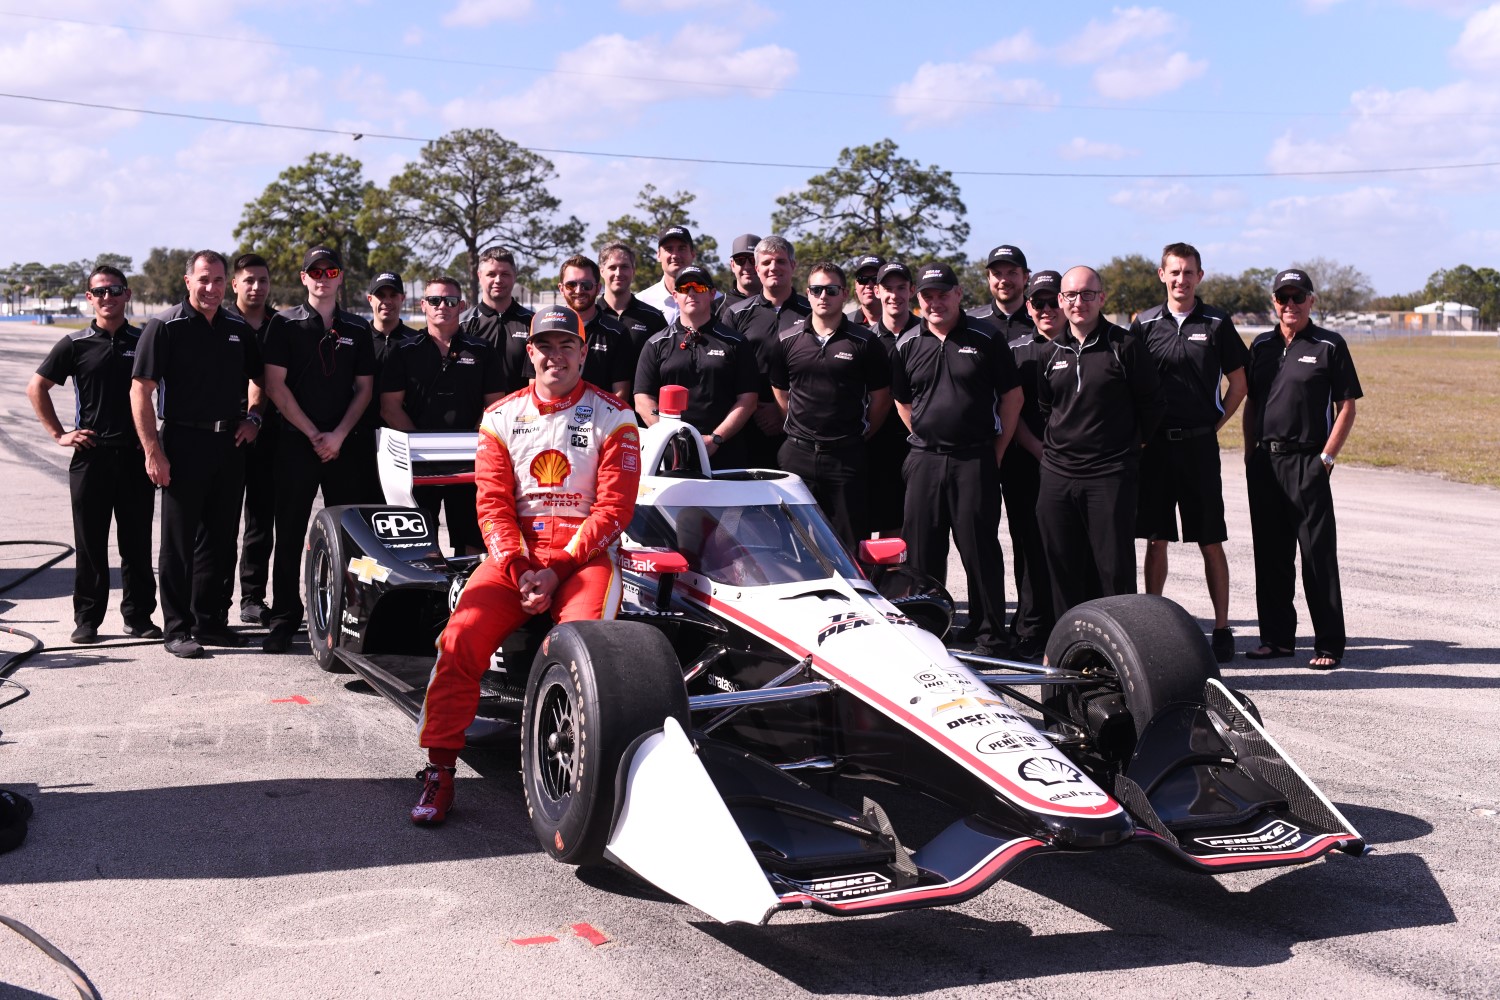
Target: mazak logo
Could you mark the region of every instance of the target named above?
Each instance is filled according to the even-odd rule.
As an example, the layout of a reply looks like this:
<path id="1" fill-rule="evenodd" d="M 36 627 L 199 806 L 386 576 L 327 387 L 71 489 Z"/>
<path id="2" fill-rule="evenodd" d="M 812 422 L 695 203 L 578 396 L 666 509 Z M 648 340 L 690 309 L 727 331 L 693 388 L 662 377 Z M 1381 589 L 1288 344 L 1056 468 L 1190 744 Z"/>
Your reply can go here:
<path id="1" fill-rule="evenodd" d="M 392 511 L 379 511 L 371 517 L 371 524 L 377 538 L 390 541 L 407 541 L 423 539 L 427 537 L 429 530 L 425 514 L 414 511 Z"/>
<path id="2" fill-rule="evenodd" d="M 555 449 L 548 449 L 537 456 L 531 463 L 529 469 L 530 474 L 540 487 L 555 487 L 561 485 L 567 478 L 571 471 L 571 463 L 563 453 Z"/>
<path id="3" fill-rule="evenodd" d="M 873 620 L 867 616 L 856 612 L 850 612 L 834 615 L 828 624 L 819 629 L 817 644 L 821 645 L 826 639 L 845 631 L 873 624 Z"/>

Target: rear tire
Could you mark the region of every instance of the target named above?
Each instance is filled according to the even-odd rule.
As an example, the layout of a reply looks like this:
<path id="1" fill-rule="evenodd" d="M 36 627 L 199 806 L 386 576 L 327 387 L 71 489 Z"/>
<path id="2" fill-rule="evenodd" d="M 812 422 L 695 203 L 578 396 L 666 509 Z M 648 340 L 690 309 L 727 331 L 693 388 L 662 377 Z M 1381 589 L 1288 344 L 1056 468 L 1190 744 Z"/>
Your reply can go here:
<path id="1" fill-rule="evenodd" d="M 671 644 L 656 627 L 638 622 L 581 621 L 557 625 L 548 635 L 536 657 L 526 689 L 521 750 L 523 786 L 532 827 L 542 847 L 555 859 L 573 865 L 599 864 L 615 817 L 618 768 L 626 751 L 638 737 L 660 729 L 668 716 L 689 730 L 688 700 L 680 666 Z"/>
<path id="2" fill-rule="evenodd" d="M 312 653 L 320 668 L 328 672 L 347 673 L 348 669 L 334 652 L 345 606 L 345 580 L 346 552 L 336 513 L 326 509 L 318 513 L 309 530 L 307 555 L 304 561 L 304 581 L 307 598 L 307 627 Z"/>

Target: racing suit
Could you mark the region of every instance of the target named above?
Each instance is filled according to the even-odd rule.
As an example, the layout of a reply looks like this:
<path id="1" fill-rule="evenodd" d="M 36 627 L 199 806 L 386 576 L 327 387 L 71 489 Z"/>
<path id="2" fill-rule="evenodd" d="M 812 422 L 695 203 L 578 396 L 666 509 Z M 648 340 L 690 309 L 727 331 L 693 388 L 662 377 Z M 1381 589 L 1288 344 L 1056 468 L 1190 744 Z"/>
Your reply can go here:
<path id="1" fill-rule="evenodd" d="M 521 609 L 520 576 L 529 570 L 552 569 L 559 579 L 548 610 L 555 622 L 614 618 L 622 595 L 616 543 L 632 518 L 640 475 L 639 434 L 630 406 L 618 398 L 582 381 L 563 399 L 543 402 L 532 387 L 517 391 L 489 407 L 480 421 L 476 460 L 477 514 L 487 556 L 469 579 L 444 630 L 419 721 L 421 747 L 458 752 L 477 710 L 482 676 L 502 641 L 532 616 Z"/>

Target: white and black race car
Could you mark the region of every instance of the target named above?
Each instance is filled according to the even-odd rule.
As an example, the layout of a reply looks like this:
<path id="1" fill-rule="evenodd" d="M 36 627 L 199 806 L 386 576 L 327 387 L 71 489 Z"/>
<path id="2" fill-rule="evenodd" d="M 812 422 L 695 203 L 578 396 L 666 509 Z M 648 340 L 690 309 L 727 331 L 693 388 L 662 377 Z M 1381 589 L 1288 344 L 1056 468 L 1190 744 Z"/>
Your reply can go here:
<path id="1" fill-rule="evenodd" d="M 698 434 L 669 413 L 672 392 L 663 391 L 663 420 L 642 434 L 643 477 L 633 521 L 619 551 L 625 598 L 618 620 L 525 628 L 510 639 L 485 678 L 472 743 L 520 739 L 524 790 L 534 832 L 545 851 L 569 864 L 615 863 L 721 921 L 763 922 L 787 907 L 850 915 L 957 902 L 982 892 L 1030 855 L 1143 843 L 1190 868 L 1210 873 L 1305 863 L 1336 849 L 1357 856 L 1366 850 L 1362 836 L 1266 732 L 1249 700 L 1224 685 L 1197 621 L 1168 599 L 1146 596 L 1113 597 L 1076 607 L 1053 629 L 1044 666 L 972 656 L 945 648 L 953 607 L 943 588 L 906 568 L 900 540 L 864 542 L 857 561 L 844 551 L 799 478 L 776 470 L 711 471 Z M 310 529 L 306 578 L 313 652 L 324 669 L 352 668 L 415 718 L 433 661 L 434 642 L 477 559 L 444 558 L 432 519 L 409 502 L 411 485 L 471 478 L 474 435 L 383 434 L 381 459 L 388 497 L 406 504 L 325 508 Z"/>

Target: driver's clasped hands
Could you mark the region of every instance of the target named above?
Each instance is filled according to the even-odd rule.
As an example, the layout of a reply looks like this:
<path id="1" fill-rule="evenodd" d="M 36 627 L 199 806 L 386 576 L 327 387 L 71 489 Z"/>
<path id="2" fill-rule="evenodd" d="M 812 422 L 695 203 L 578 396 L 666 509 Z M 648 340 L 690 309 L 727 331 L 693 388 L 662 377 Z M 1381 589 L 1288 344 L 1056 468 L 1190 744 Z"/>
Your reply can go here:
<path id="1" fill-rule="evenodd" d="M 552 595 L 559 582 L 557 574 L 549 567 L 539 570 L 528 570 L 522 573 L 518 581 L 521 596 L 520 609 L 529 614 L 540 614 L 550 608 Z"/>

